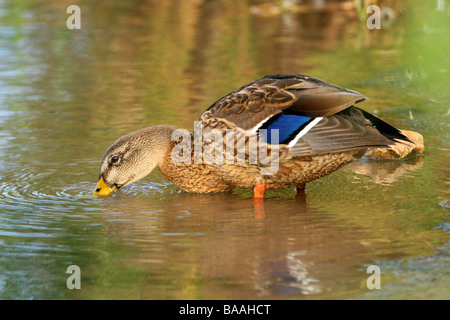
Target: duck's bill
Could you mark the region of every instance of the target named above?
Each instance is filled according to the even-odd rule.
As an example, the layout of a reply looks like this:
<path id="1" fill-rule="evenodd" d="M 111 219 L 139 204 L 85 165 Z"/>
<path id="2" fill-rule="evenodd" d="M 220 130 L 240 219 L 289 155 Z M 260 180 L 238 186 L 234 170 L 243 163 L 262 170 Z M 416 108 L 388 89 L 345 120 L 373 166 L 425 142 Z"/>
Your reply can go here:
<path id="1" fill-rule="evenodd" d="M 114 185 L 112 188 L 107 185 L 101 177 L 97 185 L 92 194 L 94 195 L 101 196 L 107 196 L 111 194 L 116 188 Z"/>

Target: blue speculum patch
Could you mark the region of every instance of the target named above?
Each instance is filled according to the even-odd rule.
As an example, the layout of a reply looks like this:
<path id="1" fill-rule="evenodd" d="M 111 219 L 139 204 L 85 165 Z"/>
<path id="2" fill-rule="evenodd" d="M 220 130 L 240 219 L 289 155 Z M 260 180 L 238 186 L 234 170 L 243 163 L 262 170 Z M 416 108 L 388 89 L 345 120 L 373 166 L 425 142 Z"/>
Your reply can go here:
<path id="1" fill-rule="evenodd" d="M 297 134 L 314 118 L 299 115 L 297 114 L 290 114 L 282 113 L 273 117 L 263 124 L 259 129 L 267 129 L 267 135 L 266 142 L 270 144 L 276 144 L 277 142 L 281 144 L 287 144 L 297 136 Z M 275 136 L 271 130 L 278 130 L 279 139 L 276 142 Z"/>

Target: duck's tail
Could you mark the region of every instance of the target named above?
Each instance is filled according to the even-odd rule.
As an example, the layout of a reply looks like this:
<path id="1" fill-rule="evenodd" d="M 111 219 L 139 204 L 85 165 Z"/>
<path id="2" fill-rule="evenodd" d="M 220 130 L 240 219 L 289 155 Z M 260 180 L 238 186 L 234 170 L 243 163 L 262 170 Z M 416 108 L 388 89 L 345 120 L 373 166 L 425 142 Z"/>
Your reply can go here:
<path id="1" fill-rule="evenodd" d="M 398 129 L 377 117 L 357 107 L 352 107 L 361 111 L 364 117 L 371 122 L 374 127 L 384 136 L 388 139 L 395 143 L 399 142 L 407 145 L 414 144 L 411 140 L 407 137 Z"/>

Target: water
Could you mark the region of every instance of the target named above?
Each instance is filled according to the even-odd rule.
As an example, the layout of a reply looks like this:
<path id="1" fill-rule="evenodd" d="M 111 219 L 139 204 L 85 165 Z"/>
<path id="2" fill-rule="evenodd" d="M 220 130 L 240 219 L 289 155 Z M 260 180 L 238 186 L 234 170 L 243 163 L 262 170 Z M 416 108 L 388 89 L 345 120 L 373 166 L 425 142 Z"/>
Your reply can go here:
<path id="1" fill-rule="evenodd" d="M 276 15 L 250 1 L 109 1 L 82 3 L 82 30 L 67 30 L 65 23 L 68 16 L 65 3 L 41 1 L 0 1 L 0 299 L 368 299 L 449 298 L 449 258 L 448 191 L 450 46 L 447 40 L 450 36 L 448 2 L 442 12 L 435 4 L 403 1 L 397 9 L 400 15 L 391 28 L 369 31 L 353 11 L 330 5 L 320 10 L 309 7 L 299 13 L 288 10 Z M 150 125 L 167 124 L 192 129 L 194 120 L 216 99 L 247 82 L 270 73 L 303 73 L 362 92 L 370 98 L 363 107 L 402 129 L 416 130 L 425 136 L 426 154 L 406 161 L 360 161 L 308 185 L 306 198 L 296 198 L 294 190 L 270 191 L 264 203 L 253 203 L 251 191 L 238 190 L 228 194 L 192 195 L 181 192 L 156 170 L 147 178 L 104 199 L 90 195 L 97 182 L 99 163 L 105 149 L 119 136 Z M 366 267 L 374 264 L 381 268 L 381 290 L 368 290 Z M 68 290 L 66 269 L 72 264 L 81 268 L 81 290 Z"/>

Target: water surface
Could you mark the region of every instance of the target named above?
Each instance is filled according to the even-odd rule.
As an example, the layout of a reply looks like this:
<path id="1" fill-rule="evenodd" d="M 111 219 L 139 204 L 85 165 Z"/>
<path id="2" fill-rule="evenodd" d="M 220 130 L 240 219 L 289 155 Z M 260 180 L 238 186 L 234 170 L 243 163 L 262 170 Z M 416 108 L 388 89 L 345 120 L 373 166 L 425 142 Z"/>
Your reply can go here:
<path id="1" fill-rule="evenodd" d="M 300 11 L 267 11 L 255 1 L 81 1 L 82 30 L 67 30 L 65 1 L 5 1 L 0 6 L 0 299 L 369 299 L 450 298 L 448 210 L 449 168 L 450 43 L 449 9 L 436 7 L 434 3 L 399 1 L 398 17 L 390 28 L 369 31 L 354 10 L 333 3 L 322 8 L 302 7 Z M 250 81 L 270 73 L 304 73 L 363 93 L 371 99 L 361 106 L 398 127 L 420 132 L 425 138 L 426 154 L 404 161 L 360 161 L 308 185 L 306 197 L 296 197 L 294 190 L 269 191 L 265 202 L 253 202 L 250 190 L 239 190 L 226 194 L 192 195 L 180 191 L 156 170 L 143 180 L 104 199 L 90 196 L 98 178 L 99 162 L 105 149 L 119 136 L 150 125 L 167 124 L 192 130 L 194 121 L 214 100 Z M 374 264 L 381 267 L 382 289 L 368 290 L 366 267 Z M 81 290 L 68 290 L 66 268 L 77 264 L 81 270 Z"/>

